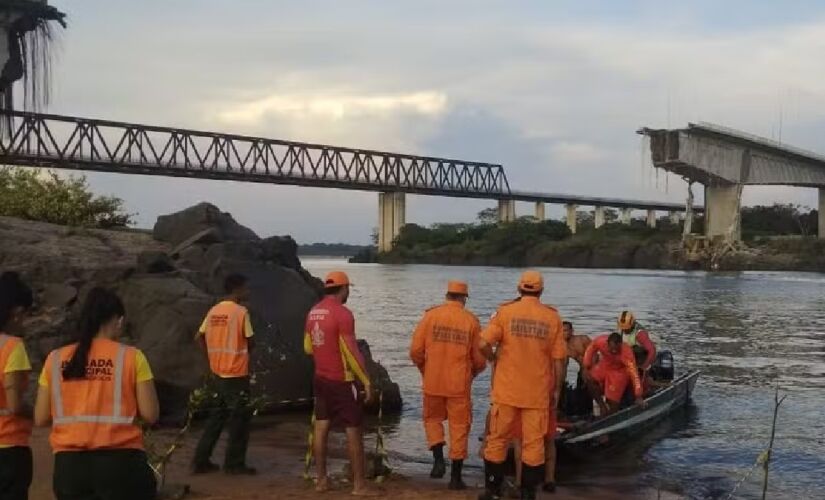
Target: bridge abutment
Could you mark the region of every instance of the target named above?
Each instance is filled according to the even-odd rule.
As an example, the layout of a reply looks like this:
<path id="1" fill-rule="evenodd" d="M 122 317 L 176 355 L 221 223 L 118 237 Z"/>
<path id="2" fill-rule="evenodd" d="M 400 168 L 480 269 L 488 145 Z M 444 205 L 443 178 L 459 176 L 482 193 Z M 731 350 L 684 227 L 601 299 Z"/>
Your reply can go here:
<path id="1" fill-rule="evenodd" d="M 515 204 L 515 200 L 501 199 L 503 200 L 498 200 L 498 222 L 514 222 L 516 218 Z"/>
<path id="2" fill-rule="evenodd" d="M 535 205 L 535 219 L 539 222 L 541 222 L 545 220 L 545 203 L 543 202 L 536 202 Z"/>
<path id="3" fill-rule="evenodd" d="M 577 224 L 576 215 L 577 205 L 573 204 L 566 204 L 566 223 L 572 234 L 575 234 L 577 229 Z"/>
<path id="4" fill-rule="evenodd" d="M 380 252 L 388 252 L 392 250 L 395 239 L 399 236 L 401 229 L 405 223 L 405 210 L 406 206 L 405 193 L 399 192 L 387 192 L 378 194 L 379 202 L 378 250 Z"/>
<path id="5" fill-rule="evenodd" d="M 656 211 L 654 210 L 647 210 L 646 221 L 647 226 L 650 228 L 655 228 L 656 226 Z"/>
<path id="6" fill-rule="evenodd" d="M 730 236 L 733 241 L 739 241 L 740 237 L 739 211 L 740 207 L 739 187 L 735 185 L 727 186 L 705 186 L 705 236 L 710 239 Z"/>
<path id="7" fill-rule="evenodd" d="M 598 228 L 602 227 L 605 223 L 605 211 L 603 206 L 596 206 L 594 209 L 594 228 Z"/>

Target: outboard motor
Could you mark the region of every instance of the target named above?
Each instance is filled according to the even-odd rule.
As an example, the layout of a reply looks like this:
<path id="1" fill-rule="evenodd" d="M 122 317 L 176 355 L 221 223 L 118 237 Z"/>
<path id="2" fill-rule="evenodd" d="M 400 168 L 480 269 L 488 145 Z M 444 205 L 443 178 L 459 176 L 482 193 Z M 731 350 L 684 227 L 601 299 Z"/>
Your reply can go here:
<path id="1" fill-rule="evenodd" d="M 653 379 L 657 381 L 671 381 L 674 377 L 674 362 L 672 353 L 668 350 L 658 351 L 654 362 L 650 370 L 650 374 Z"/>

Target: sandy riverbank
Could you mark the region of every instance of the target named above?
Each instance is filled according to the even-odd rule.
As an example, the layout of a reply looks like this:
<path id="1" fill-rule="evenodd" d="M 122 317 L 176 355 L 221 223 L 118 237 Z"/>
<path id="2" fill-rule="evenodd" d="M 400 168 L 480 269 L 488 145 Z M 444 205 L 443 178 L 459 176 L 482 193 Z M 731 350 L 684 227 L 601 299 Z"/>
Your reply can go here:
<path id="1" fill-rule="evenodd" d="M 259 475 L 250 477 L 228 477 L 220 473 L 197 476 L 189 475 L 188 467 L 199 432 L 197 428 L 187 436 L 184 446 L 173 455 L 166 482 L 171 486 L 189 484 L 190 493 L 186 498 L 215 500 L 224 499 L 278 499 L 282 498 L 309 499 L 334 499 L 353 498 L 349 493 L 349 486 L 340 481 L 344 464 L 343 456 L 344 444 L 343 435 L 335 434 L 331 437 L 332 455 L 330 470 L 336 478 L 334 491 L 317 495 L 312 484 L 302 479 L 304 454 L 306 450 L 306 423 L 296 415 L 262 418 L 253 429 L 247 461 L 258 469 Z M 432 480 L 421 470 L 391 461 L 391 465 L 396 471 L 390 478 L 378 487 L 385 492 L 384 498 L 403 499 L 439 498 L 443 500 L 476 498 L 482 478 L 479 470 L 469 470 L 465 479 L 471 488 L 464 492 L 451 492 L 446 489 L 446 480 Z M 53 499 L 51 491 L 52 458 L 48 443 L 48 430 L 38 429 L 33 437 L 32 444 L 35 460 L 35 471 L 30 499 L 35 500 Z M 594 499 L 600 500 L 617 499 L 630 499 L 679 498 L 651 491 L 631 492 L 613 490 L 607 485 L 587 486 L 578 484 L 574 487 L 560 487 L 556 494 L 542 497 L 563 500 Z M 172 431 L 161 431 L 153 437 L 161 442 L 171 439 Z M 214 458 L 217 462 L 222 457 L 224 442 L 220 441 Z"/>

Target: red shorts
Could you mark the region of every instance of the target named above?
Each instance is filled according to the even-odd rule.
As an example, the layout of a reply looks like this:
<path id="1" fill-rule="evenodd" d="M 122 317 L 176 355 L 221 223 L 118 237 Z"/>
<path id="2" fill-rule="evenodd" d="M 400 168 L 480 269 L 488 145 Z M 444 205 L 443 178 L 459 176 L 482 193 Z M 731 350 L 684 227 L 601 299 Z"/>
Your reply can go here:
<path id="1" fill-rule="evenodd" d="M 595 381 L 601 386 L 606 399 L 615 403 L 620 403 L 630 381 L 628 373 L 623 369 L 609 369 L 602 363 L 598 363 L 591 369 L 590 374 Z"/>
<path id="2" fill-rule="evenodd" d="M 551 439 L 555 438 L 557 431 L 557 418 L 555 409 L 549 409 L 548 414 L 547 430 L 545 434 L 545 439 Z M 520 440 L 522 437 L 522 426 L 520 417 L 516 417 L 513 423 L 512 430 L 512 438 Z"/>
<path id="3" fill-rule="evenodd" d="M 333 427 L 353 428 L 361 426 L 363 419 L 363 411 L 361 403 L 358 398 L 358 392 L 354 383 L 347 381 L 337 381 L 316 377 L 313 382 L 314 392 L 314 410 L 316 420 L 330 420 Z"/>

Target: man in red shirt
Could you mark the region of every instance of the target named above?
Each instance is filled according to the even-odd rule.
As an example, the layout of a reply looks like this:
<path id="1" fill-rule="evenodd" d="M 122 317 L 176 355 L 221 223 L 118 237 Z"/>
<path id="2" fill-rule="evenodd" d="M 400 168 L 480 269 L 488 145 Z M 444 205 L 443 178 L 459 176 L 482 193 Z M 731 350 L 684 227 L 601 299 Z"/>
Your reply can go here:
<path id="1" fill-rule="evenodd" d="M 601 409 L 601 416 L 615 412 L 619 409 L 623 395 L 628 385 L 631 381 L 637 405 L 644 406 L 642 387 L 634 357 L 632 348 L 626 344 L 622 342 L 621 334 L 615 332 L 611 334 L 599 336 L 588 346 L 583 359 L 583 366 L 586 380 Z M 606 399 L 607 405 L 602 400 L 602 395 Z M 594 358 L 598 355 L 598 361 Z"/>
<path id="2" fill-rule="evenodd" d="M 350 280 L 345 273 L 336 271 L 328 274 L 325 280 L 325 297 L 311 309 L 307 317 L 303 350 L 314 358 L 315 372 L 313 384 L 315 401 L 315 422 L 313 447 L 318 476 L 316 490 L 320 492 L 329 489 L 326 468 L 327 440 L 331 424 L 344 426 L 347 438 L 349 455 L 353 474 L 353 495 L 372 496 L 378 493 L 366 487 L 364 447 L 361 428 L 363 417 L 362 403 L 358 400 L 358 390 L 355 384 L 356 378 L 363 386 L 367 403 L 372 399 L 372 390 L 365 363 L 356 343 L 354 318 L 350 310 L 344 306 L 349 296 Z"/>

